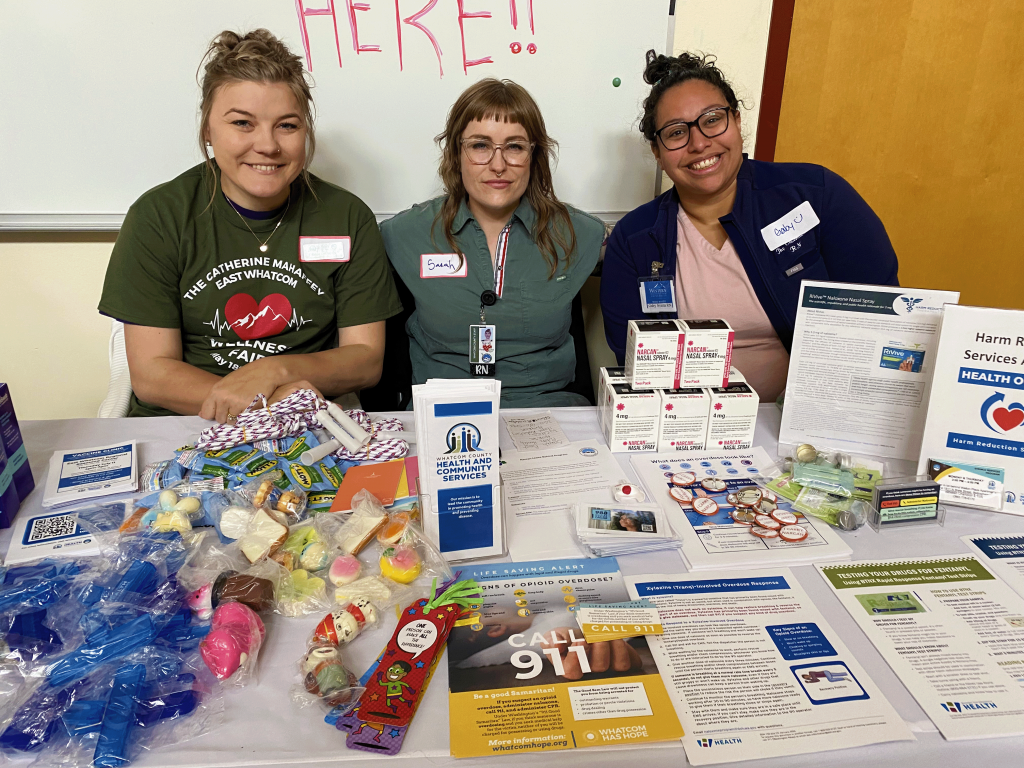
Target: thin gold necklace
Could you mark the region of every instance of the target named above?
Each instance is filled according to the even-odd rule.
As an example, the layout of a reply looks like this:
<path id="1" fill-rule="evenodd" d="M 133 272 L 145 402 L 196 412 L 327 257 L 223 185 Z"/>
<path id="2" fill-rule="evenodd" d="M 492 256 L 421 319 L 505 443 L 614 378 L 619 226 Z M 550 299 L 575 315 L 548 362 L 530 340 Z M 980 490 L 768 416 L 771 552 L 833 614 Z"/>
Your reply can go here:
<path id="1" fill-rule="evenodd" d="M 259 249 L 262 253 L 268 250 L 268 243 L 282 223 L 290 207 L 290 202 L 291 194 L 289 194 L 288 202 L 284 211 L 278 220 L 270 234 L 265 240 L 261 241 L 248 224 L 244 217 L 237 209 L 234 203 L 229 200 L 233 209 L 256 240 L 260 243 Z"/>

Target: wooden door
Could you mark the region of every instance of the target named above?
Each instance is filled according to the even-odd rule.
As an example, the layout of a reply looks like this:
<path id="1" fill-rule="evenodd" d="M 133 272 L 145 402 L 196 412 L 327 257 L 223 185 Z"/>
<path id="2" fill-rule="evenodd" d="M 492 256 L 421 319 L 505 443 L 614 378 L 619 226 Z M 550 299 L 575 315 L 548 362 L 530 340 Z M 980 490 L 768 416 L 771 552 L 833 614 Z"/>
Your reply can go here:
<path id="1" fill-rule="evenodd" d="M 883 220 L 900 260 L 900 281 L 904 286 L 961 290 L 961 304 L 1024 308 L 1024 71 L 1024 3 L 1019 0 L 796 0 L 781 105 L 775 160 L 820 163 L 849 180 Z"/>

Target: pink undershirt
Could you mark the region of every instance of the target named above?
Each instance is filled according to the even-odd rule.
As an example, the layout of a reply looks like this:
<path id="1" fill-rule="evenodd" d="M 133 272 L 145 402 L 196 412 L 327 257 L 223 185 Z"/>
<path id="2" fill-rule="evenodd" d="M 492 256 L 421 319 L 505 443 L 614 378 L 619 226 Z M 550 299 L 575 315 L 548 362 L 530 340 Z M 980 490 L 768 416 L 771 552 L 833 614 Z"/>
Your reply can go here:
<path id="1" fill-rule="evenodd" d="M 678 233 L 677 240 L 675 290 L 679 318 L 703 319 L 718 318 L 726 320 L 735 331 L 732 365 L 740 371 L 763 402 L 773 402 L 785 388 L 789 357 L 756 296 L 733 244 L 727 239 L 721 250 L 717 250 L 699 232 L 680 206 L 677 215 Z"/>

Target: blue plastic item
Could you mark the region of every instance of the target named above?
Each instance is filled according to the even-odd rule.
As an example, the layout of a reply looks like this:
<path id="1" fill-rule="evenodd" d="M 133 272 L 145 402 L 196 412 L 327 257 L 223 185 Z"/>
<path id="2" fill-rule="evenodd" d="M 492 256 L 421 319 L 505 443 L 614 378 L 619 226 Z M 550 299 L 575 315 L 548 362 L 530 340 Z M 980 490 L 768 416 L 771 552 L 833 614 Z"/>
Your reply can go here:
<path id="1" fill-rule="evenodd" d="M 147 614 L 114 629 L 102 629 L 89 636 L 83 644 L 73 651 L 47 667 L 46 674 L 52 687 L 59 688 L 85 677 L 100 665 L 120 658 L 152 642 L 157 633 L 157 628 L 151 615 Z"/>
<path id="2" fill-rule="evenodd" d="M 11 722 L 0 736 L 0 748 L 21 751 L 33 751 L 39 749 L 51 738 L 59 723 L 60 717 L 72 702 L 74 694 L 80 686 L 76 684 L 57 690 L 44 683 L 15 714 Z"/>
<path id="3" fill-rule="evenodd" d="M 145 678 L 145 667 L 142 663 L 122 666 L 114 675 L 111 691 L 103 717 L 93 761 L 95 768 L 117 768 L 130 762 L 128 755 L 128 744 L 131 731 L 135 724 L 135 712 L 136 700 Z"/>

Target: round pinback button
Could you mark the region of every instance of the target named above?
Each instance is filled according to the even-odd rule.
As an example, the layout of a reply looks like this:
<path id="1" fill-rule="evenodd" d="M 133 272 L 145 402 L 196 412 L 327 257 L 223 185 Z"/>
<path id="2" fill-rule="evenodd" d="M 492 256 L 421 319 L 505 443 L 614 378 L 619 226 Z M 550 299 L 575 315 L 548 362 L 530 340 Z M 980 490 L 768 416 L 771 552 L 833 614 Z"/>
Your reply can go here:
<path id="1" fill-rule="evenodd" d="M 770 513 L 770 516 L 782 525 L 791 525 L 796 524 L 798 519 L 796 515 L 788 511 L 777 509 Z"/>
<path id="2" fill-rule="evenodd" d="M 726 502 L 733 506 L 742 506 L 737 503 L 737 495 L 734 493 L 729 493 L 726 497 Z"/>
<path id="3" fill-rule="evenodd" d="M 760 514 L 755 514 L 755 523 L 760 526 L 768 529 L 777 530 L 782 527 L 780 523 L 768 515 Z"/>
<path id="4" fill-rule="evenodd" d="M 778 508 L 777 503 L 770 501 L 766 499 L 762 499 L 754 508 L 764 514 L 770 514 Z"/>
<path id="5" fill-rule="evenodd" d="M 621 483 L 613 488 L 613 495 L 616 501 L 623 502 L 632 501 L 641 502 L 645 501 L 645 492 L 634 484 L 628 483 Z"/>
<path id="6" fill-rule="evenodd" d="M 675 500 L 681 504 L 686 505 L 692 504 L 694 498 L 694 494 L 690 489 L 681 487 L 673 487 L 669 489 L 670 496 Z"/>
<path id="7" fill-rule="evenodd" d="M 763 498 L 776 503 L 778 502 L 778 495 L 774 491 L 767 489 L 758 489 L 762 491 Z"/>
<path id="8" fill-rule="evenodd" d="M 762 499 L 762 490 L 756 487 L 751 486 L 739 489 L 735 494 L 737 506 L 753 507 L 759 503 Z"/>
<path id="9" fill-rule="evenodd" d="M 754 535 L 764 539 L 777 538 L 779 535 L 779 531 L 761 527 L 757 525 L 753 525 L 749 531 Z"/>
<path id="10" fill-rule="evenodd" d="M 705 478 L 701 480 L 700 485 L 707 491 L 715 493 L 725 491 L 727 487 L 725 481 L 717 478 Z"/>
<path id="11" fill-rule="evenodd" d="M 681 487 L 689 486 L 696 482 L 696 475 L 692 472 L 683 471 L 685 472 L 679 472 L 672 475 L 671 481 L 674 486 Z"/>
<path id="12" fill-rule="evenodd" d="M 749 510 L 739 508 L 732 511 L 730 515 L 734 522 L 745 525 L 750 525 L 754 524 L 755 513 Z"/>
<path id="13" fill-rule="evenodd" d="M 705 497 L 694 499 L 692 507 L 694 511 L 703 516 L 711 516 L 717 513 L 719 509 L 719 505 L 712 499 Z"/>
<path id="14" fill-rule="evenodd" d="M 779 530 L 778 534 L 781 539 L 788 542 L 798 542 L 808 538 L 808 530 L 802 525 L 786 525 Z"/>
<path id="15" fill-rule="evenodd" d="M 492 306 L 497 303 L 498 296 L 493 290 L 487 289 L 482 292 L 480 296 L 480 301 L 483 306 Z"/>

